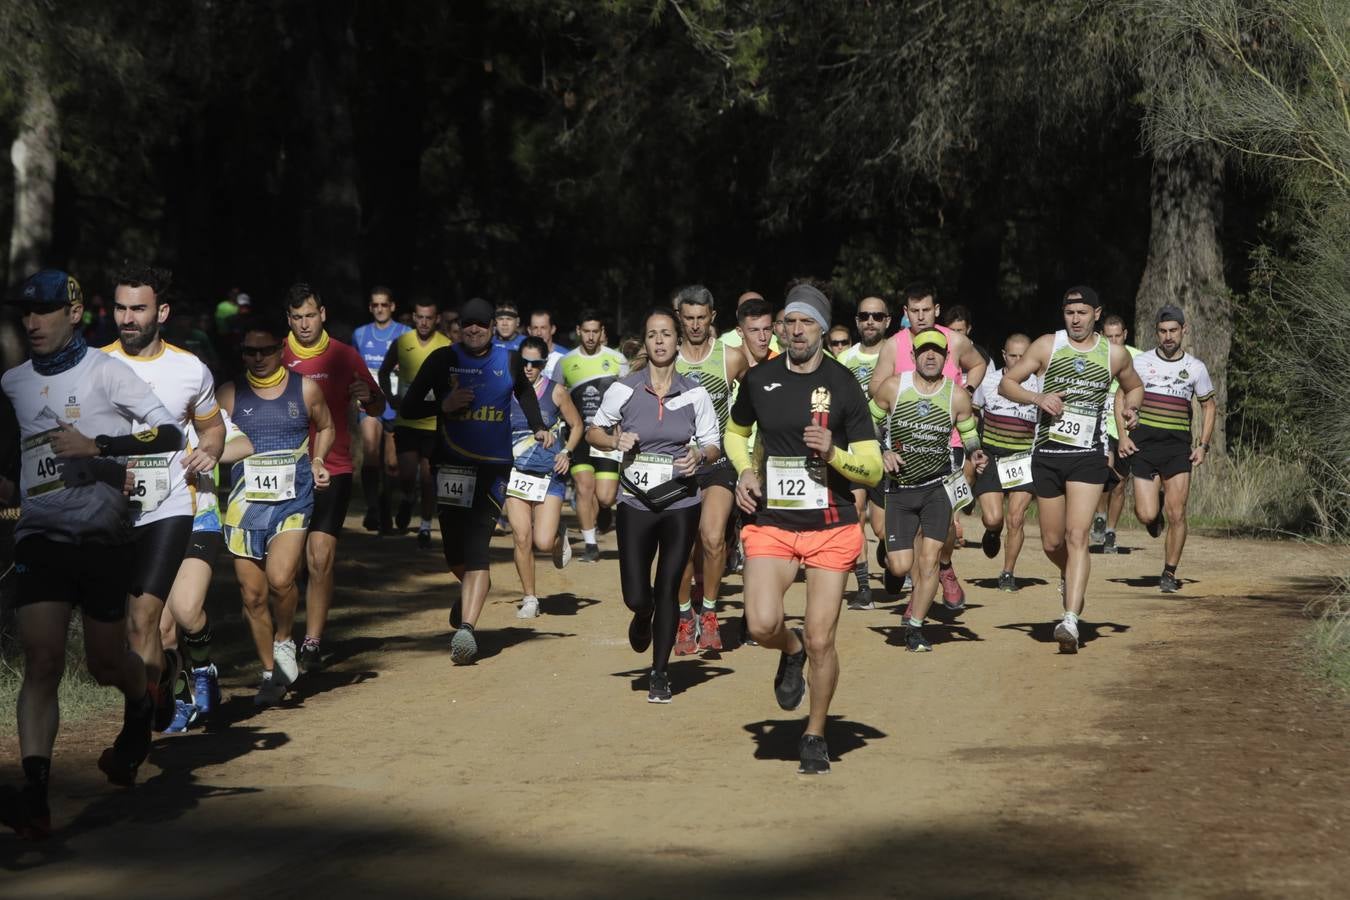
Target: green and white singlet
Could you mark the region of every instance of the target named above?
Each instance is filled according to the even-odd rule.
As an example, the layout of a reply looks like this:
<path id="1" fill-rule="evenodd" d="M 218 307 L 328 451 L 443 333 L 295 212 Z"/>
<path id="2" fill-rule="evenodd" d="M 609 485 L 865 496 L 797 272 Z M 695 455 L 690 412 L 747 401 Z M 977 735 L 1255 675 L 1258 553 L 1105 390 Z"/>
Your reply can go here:
<path id="1" fill-rule="evenodd" d="M 1062 393 L 1065 412 L 1057 420 L 1043 414 L 1037 430 L 1036 452 L 1057 454 L 1094 452 L 1105 454 L 1105 437 L 1104 416 L 1112 380 L 1110 364 L 1110 342 L 1097 333 L 1093 347 L 1080 351 L 1070 343 L 1065 329 L 1055 333 L 1051 357 L 1042 381 L 1042 391 L 1046 393 Z"/>
<path id="2" fill-rule="evenodd" d="M 725 434 L 732 396 L 732 382 L 727 371 L 725 355 L 725 346 L 720 342 L 709 340 L 706 345 L 710 347 L 710 351 L 705 359 L 699 362 L 692 362 L 685 357 L 682 350 L 678 353 L 675 364 L 676 372 L 695 381 L 708 393 L 711 399 L 718 425 L 719 434 Z"/>
<path id="3" fill-rule="evenodd" d="M 921 392 L 915 382 L 915 373 L 901 372 L 896 396 L 884 425 L 887 447 L 899 453 L 903 464 L 898 473 L 889 477 L 888 486 L 903 488 L 920 487 L 939 481 L 951 472 L 950 434 L 955 423 L 952 400 L 955 382 L 945 377 L 935 392 L 928 394 Z"/>
<path id="4" fill-rule="evenodd" d="M 629 371 L 626 359 L 618 351 L 606 346 L 601 346 L 595 354 L 588 355 L 578 346 L 564 356 L 559 364 L 562 380 L 585 425 L 590 424 L 608 387 Z"/>
<path id="5" fill-rule="evenodd" d="M 875 353 L 869 354 L 864 351 L 861 342 L 857 342 L 838 356 L 838 361 L 852 372 L 864 391 L 868 389 L 872 375 L 878 360 L 882 344 L 878 344 Z"/>

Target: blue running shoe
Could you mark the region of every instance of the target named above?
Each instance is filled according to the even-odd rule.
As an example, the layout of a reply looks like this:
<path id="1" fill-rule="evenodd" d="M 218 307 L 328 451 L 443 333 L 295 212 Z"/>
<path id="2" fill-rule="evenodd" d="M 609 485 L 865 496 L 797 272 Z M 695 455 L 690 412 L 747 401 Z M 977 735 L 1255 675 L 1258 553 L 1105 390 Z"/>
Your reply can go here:
<path id="1" fill-rule="evenodd" d="M 185 733 L 188 729 L 197 719 L 200 711 L 196 705 L 180 699 L 175 701 L 175 713 L 171 723 L 163 732 L 167 734 L 178 734 Z"/>
<path id="2" fill-rule="evenodd" d="M 192 669 L 193 693 L 193 704 L 199 716 L 206 716 L 219 706 L 221 700 L 217 669 L 213 663 L 207 666 Z"/>

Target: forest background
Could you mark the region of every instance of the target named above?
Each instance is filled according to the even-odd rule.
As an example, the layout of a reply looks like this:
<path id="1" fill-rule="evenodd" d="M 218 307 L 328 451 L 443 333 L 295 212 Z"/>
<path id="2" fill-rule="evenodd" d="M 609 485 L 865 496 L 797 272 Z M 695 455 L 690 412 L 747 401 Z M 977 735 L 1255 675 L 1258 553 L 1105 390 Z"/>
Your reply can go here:
<path id="1" fill-rule="evenodd" d="M 1344 0 L 920 0 L 822 3 L 805 0 L 406 0 L 152 0 L 128 5 L 76 0 L 0 0 L 0 141 L 11 148 L 12 178 L 0 179 L 1 280 L 10 285 L 44 263 L 76 272 L 89 294 L 108 293 L 110 274 L 124 258 L 145 258 L 174 269 L 178 300 L 210 309 L 233 288 L 274 304 L 292 279 L 318 285 L 334 318 L 359 324 L 372 283 L 456 303 L 472 295 L 554 309 L 563 334 L 584 306 L 608 315 L 614 336 L 635 329 L 634 315 L 684 282 L 704 282 L 723 301 L 718 324 L 729 329 L 735 294 L 754 288 L 775 299 L 790 276 L 810 274 L 832 281 L 838 320 L 869 293 L 890 297 L 911 280 L 933 281 L 942 302 L 971 308 L 977 341 L 995 350 L 1009 332 L 1053 330 L 1065 286 L 1089 282 L 1130 327 L 1133 344 L 1152 347 L 1152 316 L 1164 302 L 1182 305 L 1191 324 L 1189 346 L 1214 372 L 1222 414 L 1212 496 L 1237 526 L 1333 536 L 1350 523 L 1350 408 L 1343 396 L 1350 346 L 1350 5 Z"/>

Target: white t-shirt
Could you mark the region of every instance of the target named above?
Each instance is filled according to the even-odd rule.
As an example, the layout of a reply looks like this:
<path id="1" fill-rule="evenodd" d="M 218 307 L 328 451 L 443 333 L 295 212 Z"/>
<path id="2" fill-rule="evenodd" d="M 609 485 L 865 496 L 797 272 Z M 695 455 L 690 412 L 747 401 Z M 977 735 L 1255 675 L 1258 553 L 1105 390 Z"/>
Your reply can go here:
<path id="1" fill-rule="evenodd" d="M 102 349 L 105 354 L 127 364 L 154 392 L 162 404 L 175 418 L 176 423 L 186 436 L 190 425 L 212 418 L 219 410 L 214 393 L 214 380 L 209 370 L 193 353 L 161 340 L 162 350 L 154 357 L 133 357 L 124 352 L 119 341 Z M 153 509 L 139 512 L 133 521 L 136 526 L 146 525 L 172 516 L 191 516 L 194 512 L 193 493 L 183 475 L 184 450 L 144 458 L 152 468 L 146 470 L 146 479 L 158 479 L 166 471 L 168 479 L 168 495 L 161 498 Z M 135 428 L 143 428 L 146 424 L 137 422 Z M 195 430 L 191 436 L 194 445 L 196 440 Z"/>
<path id="2" fill-rule="evenodd" d="M 1215 389 L 1205 364 L 1189 353 L 1184 353 L 1176 360 L 1164 360 L 1155 349 L 1141 353 L 1133 359 L 1133 367 L 1143 383 L 1144 399 L 1138 412 L 1139 426 L 1145 432 L 1135 435 L 1136 440 L 1145 436 L 1188 438 L 1190 429 L 1191 400 L 1207 401 L 1214 396 Z"/>
<path id="3" fill-rule="evenodd" d="M 16 541 L 35 534 L 60 542 L 122 544 L 131 538 L 127 501 L 122 486 L 123 458 L 54 459 L 48 434 L 62 424 L 71 424 L 87 437 L 129 435 L 143 427 L 178 426 L 177 420 L 129 366 L 91 347 L 77 365 L 55 376 L 37 374 L 30 360 L 4 373 L 0 383 L 15 409 L 23 452 L 20 482 L 21 511 L 15 534 Z"/>

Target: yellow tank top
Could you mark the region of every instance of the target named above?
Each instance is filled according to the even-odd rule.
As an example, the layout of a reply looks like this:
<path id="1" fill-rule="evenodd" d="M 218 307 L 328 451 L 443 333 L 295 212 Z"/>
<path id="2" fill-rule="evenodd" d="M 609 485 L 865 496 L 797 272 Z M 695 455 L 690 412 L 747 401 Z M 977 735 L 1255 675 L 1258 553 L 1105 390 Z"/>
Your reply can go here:
<path id="1" fill-rule="evenodd" d="M 424 361 L 432 352 L 442 347 L 450 347 L 450 340 L 437 330 L 426 345 L 422 345 L 415 331 L 409 331 L 398 338 L 396 344 L 400 383 L 410 386 Z M 407 427 L 421 430 L 434 431 L 436 427 L 436 416 L 418 419 L 406 419 L 400 414 L 395 420 L 395 427 Z"/>

